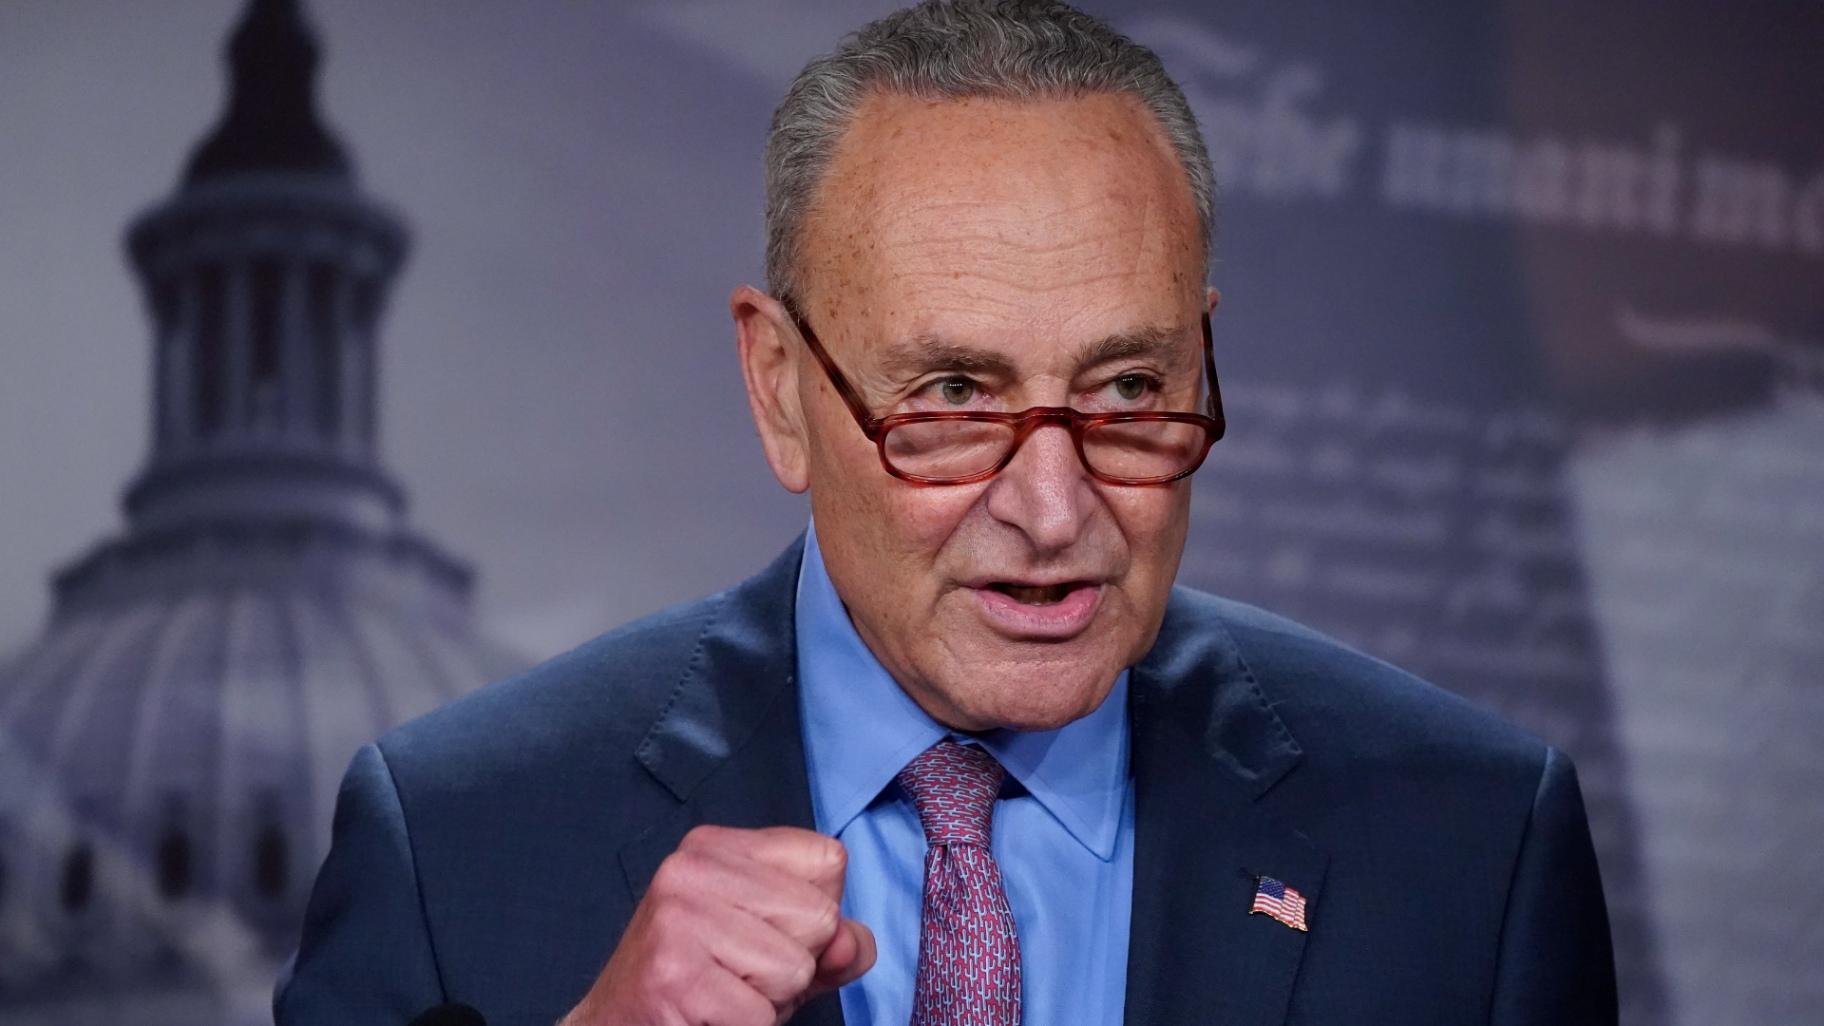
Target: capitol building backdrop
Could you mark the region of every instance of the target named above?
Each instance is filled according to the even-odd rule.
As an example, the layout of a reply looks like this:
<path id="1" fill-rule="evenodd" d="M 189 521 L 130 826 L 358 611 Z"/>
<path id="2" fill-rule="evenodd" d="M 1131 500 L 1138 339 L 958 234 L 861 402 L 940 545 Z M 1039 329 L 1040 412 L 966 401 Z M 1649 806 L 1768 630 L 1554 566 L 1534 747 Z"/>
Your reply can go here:
<path id="1" fill-rule="evenodd" d="M 151 323 L 153 418 L 148 461 L 121 494 L 127 527 L 56 571 L 49 626 L 38 641 L 0 664 L 0 1022 L 15 1026 L 145 1023 L 198 1026 L 267 1022 L 273 973 L 295 945 L 310 884 L 326 848 L 338 782 L 356 748 L 381 732 L 524 664 L 477 633 L 471 614 L 472 566 L 409 527 L 405 488 L 380 462 L 376 378 L 382 362 L 384 305 L 410 244 L 402 219 L 359 188 L 354 159 L 315 108 L 316 41 L 295 0 L 251 0 L 229 40 L 230 93 L 220 122 L 196 145 L 173 194 L 132 221 L 125 241 Z"/>

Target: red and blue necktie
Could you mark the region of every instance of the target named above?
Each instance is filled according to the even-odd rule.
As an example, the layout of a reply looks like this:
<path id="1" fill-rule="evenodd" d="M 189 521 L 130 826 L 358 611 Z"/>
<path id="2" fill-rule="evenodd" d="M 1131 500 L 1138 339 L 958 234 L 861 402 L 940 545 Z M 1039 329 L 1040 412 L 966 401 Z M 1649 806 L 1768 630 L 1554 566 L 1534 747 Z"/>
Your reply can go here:
<path id="1" fill-rule="evenodd" d="M 984 750 L 945 740 L 918 755 L 897 777 L 915 803 L 927 841 L 920 943 L 911 1026 L 1019 1026 L 1021 1011 L 1021 967 L 1018 937 L 998 866 L 990 850 L 991 815 L 1006 770 Z"/>

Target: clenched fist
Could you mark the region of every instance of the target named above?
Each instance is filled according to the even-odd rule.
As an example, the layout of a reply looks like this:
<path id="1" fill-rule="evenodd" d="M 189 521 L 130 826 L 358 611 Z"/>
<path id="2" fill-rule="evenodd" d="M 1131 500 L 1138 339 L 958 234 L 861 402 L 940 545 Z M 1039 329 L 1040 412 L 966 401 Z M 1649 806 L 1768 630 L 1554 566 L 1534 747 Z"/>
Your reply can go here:
<path id="1" fill-rule="evenodd" d="M 559 1026 L 775 1026 L 790 1017 L 806 1000 L 858 978 L 873 965 L 877 951 L 869 928 L 840 914 L 847 855 L 839 841 L 810 831 L 786 827 L 749 830 L 700 825 L 661 864 L 612 956 L 583 1000 Z"/>

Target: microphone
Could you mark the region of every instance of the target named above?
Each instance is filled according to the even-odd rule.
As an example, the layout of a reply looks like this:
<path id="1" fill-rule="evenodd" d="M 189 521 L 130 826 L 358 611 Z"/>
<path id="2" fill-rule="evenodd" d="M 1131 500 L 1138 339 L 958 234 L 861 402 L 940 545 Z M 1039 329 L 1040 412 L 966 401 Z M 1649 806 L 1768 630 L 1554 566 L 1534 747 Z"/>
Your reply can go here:
<path id="1" fill-rule="evenodd" d="M 486 1026 L 486 1020 L 478 1011 L 469 1005 L 457 1003 L 449 1003 L 432 1007 L 421 1013 L 410 1022 L 409 1026 Z"/>

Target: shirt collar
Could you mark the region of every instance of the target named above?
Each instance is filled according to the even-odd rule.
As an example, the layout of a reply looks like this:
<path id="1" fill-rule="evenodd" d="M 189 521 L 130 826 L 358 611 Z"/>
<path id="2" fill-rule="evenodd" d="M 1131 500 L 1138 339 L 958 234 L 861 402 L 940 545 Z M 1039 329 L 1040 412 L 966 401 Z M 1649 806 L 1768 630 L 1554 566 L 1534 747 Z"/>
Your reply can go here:
<path id="1" fill-rule="evenodd" d="M 819 831 L 836 836 L 873 801 L 911 759 L 950 732 L 922 710 L 885 670 L 857 633 L 823 563 L 813 524 L 807 533 L 796 593 L 796 634 L 801 713 L 814 813 Z M 1055 730 L 1035 732 L 1001 730 L 958 738 L 979 743 L 1081 844 L 1105 862 L 1113 857 L 1128 780 L 1127 672 L 1123 670 L 1106 700 L 1092 713 Z"/>

